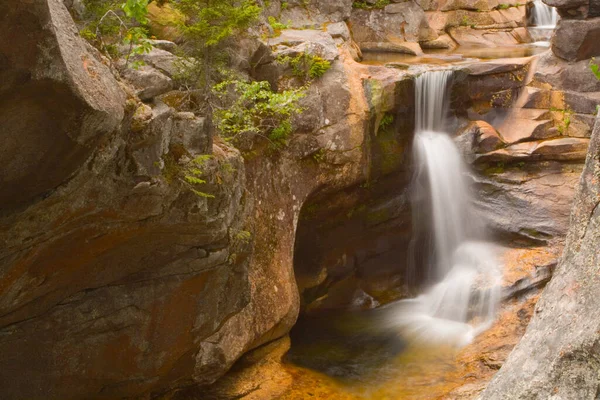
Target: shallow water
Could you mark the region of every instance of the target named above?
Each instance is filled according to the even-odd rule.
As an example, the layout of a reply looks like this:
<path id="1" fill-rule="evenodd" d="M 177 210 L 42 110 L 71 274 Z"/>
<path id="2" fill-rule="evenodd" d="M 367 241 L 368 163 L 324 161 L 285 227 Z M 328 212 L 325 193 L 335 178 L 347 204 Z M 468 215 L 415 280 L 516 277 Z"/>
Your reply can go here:
<path id="1" fill-rule="evenodd" d="M 302 317 L 292 332 L 292 348 L 288 354 L 286 367 L 293 376 L 295 384 L 282 399 L 287 400 L 303 398 L 363 400 L 402 399 L 433 399 L 435 393 L 443 393 L 457 384 L 447 380 L 447 376 L 458 368 L 455 361 L 459 349 L 449 346 L 420 346 L 411 344 L 391 329 L 375 328 L 380 320 L 385 317 L 385 308 L 359 312 L 343 311 L 335 315 L 330 314 L 318 316 Z"/>
<path id="2" fill-rule="evenodd" d="M 444 50 L 426 50 L 424 55 L 418 56 L 398 53 L 368 52 L 363 52 L 363 64 L 372 65 L 383 65 L 394 62 L 403 63 L 411 65 L 425 64 L 432 65 L 442 65 L 457 64 L 471 62 L 478 60 L 489 60 L 507 58 L 516 58 L 532 56 L 543 52 L 547 50 L 549 43 L 541 41 L 539 43 L 524 45 L 506 47 L 486 48 L 476 48 L 460 47 L 452 51 Z M 540 34 L 540 38 L 546 37 Z"/>

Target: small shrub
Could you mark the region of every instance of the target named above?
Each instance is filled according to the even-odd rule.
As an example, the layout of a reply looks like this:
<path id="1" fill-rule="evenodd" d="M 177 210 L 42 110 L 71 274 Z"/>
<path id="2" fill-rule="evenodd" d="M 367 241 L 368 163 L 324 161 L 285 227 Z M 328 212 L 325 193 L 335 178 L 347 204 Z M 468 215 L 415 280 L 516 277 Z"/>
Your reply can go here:
<path id="1" fill-rule="evenodd" d="M 379 129 L 385 129 L 390 126 L 394 121 L 394 116 L 386 113 L 381 120 L 379 125 Z"/>
<path id="2" fill-rule="evenodd" d="M 239 80 L 227 80 L 218 84 L 214 88 L 215 93 L 223 99 L 225 105 L 214 113 L 215 121 L 221 133 L 227 140 L 234 140 L 246 135 L 253 135 L 265 138 L 276 148 L 286 145 L 288 136 L 292 133 L 292 117 L 302 112 L 302 108 L 298 104 L 299 100 L 305 96 L 304 88 L 285 90 L 279 93 L 272 91 L 269 83 L 265 81 L 257 82 L 250 82 Z M 228 103 L 227 98 L 234 98 Z"/>
<path id="3" fill-rule="evenodd" d="M 312 80 L 322 77 L 331 67 L 331 63 L 328 61 L 317 55 L 312 55 L 307 53 L 303 53 L 295 57 L 284 57 L 277 60 L 280 64 L 289 64 L 292 69 L 293 74 L 305 82 L 309 82 Z"/>
<path id="4" fill-rule="evenodd" d="M 280 35 L 282 30 L 287 29 L 291 26 L 288 24 L 284 24 L 278 21 L 275 17 L 271 16 L 268 17 L 268 22 L 271 27 L 276 35 Z"/>
<path id="5" fill-rule="evenodd" d="M 200 197 L 207 198 L 213 198 L 216 196 L 204 192 L 199 190 L 198 189 L 200 185 L 206 184 L 206 180 L 202 179 L 204 173 L 202 170 L 202 168 L 208 159 L 212 157 L 211 155 L 200 155 L 190 162 L 183 170 L 183 178 L 180 179 L 193 193 Z"/>
<path id="6" fill-rule="evenodd" d="M 562 120 L 559 124 L 557 128 L 560 134 L 563 135 L 567 133 L 570 125 L 571 123 L 571 116 L 573 112 L 570 110 L 562 110 Z"/>
<path id="7" fill-rule="evenodd" d="M 102 1 L 98 0 L 84 0 L 85 10 L 84 18 L 89 22 L 80 31 L 80 36 L 102 51 L 111 61 L 118 56 L 118 44 L 128 45 L 128 50 L 126 55 L 125 66 L 129 65 L 130 57 L 135 54 L 143 54 L 151 51 L 152 46 L 148 40 L 147 29 L 143 26 L 148 23 L 147 17 L 149 0 Z M 131 64 L 136 69 L 143 64 L 140 60 Z"/>

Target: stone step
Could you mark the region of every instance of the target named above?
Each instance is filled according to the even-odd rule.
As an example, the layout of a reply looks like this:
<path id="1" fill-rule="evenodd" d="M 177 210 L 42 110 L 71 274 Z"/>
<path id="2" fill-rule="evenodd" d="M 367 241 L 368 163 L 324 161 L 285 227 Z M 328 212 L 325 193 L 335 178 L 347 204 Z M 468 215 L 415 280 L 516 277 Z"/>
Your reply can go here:
<path id="1" fill-rule="evenodd" d="M 498 123 L 492 124 L 497 131 L 498 131 L 506 143 L 511 144 L 537 139 L 542 139 L 550 137 L 554 134 L 550 130 L 553 125 L 552 120 L 534 120 L 522 118 L 518 118 L 511 115 Z"/>
<path id="2" fill-rule="evenodd" d="M 519 143 L 511 145 L 505 148 L 481 155 L 477 157 L 477 163 L 494 162 L 512 162 L 528 160 L 534 160 L 547 161 L 551 160 L 566 161 L 581 161 L 585 160 L 586 155 L 590 140 L 586 138 L 572 138 L 568 137 L 542 141 L 535 141 Z"/>
<path id="3" fill-rule="evenodd" d="M 565 91 L 549 90 L 530 87 L 525 87 L 524 97 L 526 96 L 523 107 L 525 108 L 542 109 L 570 110 L 576 113 L 595 115 L 597 105 L 600 104 L 600 92 L 577 92 Z"/>

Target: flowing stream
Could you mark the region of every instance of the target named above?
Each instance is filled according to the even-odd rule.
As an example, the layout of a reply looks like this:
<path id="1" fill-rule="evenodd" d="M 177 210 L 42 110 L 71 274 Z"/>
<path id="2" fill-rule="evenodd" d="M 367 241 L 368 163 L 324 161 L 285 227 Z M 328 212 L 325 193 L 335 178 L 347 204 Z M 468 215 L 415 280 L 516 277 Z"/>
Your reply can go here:
<path id="1" fill-rule="evenodd" d="M 535 0 L 531 9 L 531 15 L 532 25 L 528 29 L 536 45 L 547 47 L 550 45 L 550 39 L 555 28 L 558 22 L 558 14 L 556 8 L 548 6 L 541 0 Z"/>
<path id="2" fill-rule="evenodd" d="M 535 27 L 541 28 L 554 29 L 558 21 L 558 14 L 555 8 L 547 5 L 541 0 L 535 0 L 533 8 L 531 9 L 534 25 Z"/>
<path id="3" fill-rule="evenodd" d="M 415 213 L 427 212 L 430 216 L 432 245 L 422 247 L 431 254 L 432 266 L 426 275 L 432 285 L 426 292 L 414 299 L 403 301 L 393 306 L 395 316 L 392 323 L 399 324 L 410 338 L 426 343 L 442 342 L 460 346 L 467 344 L 479 333 L 492 324 L 499 301 L 501 271 L 492 245 L 481 241 L 485 231 L 484 222 L 473 210 L 469 185 L 466 180 L 467 169 L 454 142 L 444 130 L 448 105 L 448 90 L 452 77 L 452 70 L 428 71 L 419 76 L 416 83 L 416 132 L 414 150 L 417 166 L 415 177 L 415 190 L 423 192 L 415 198 L 426 200 L 427 206 L 414 206 Z M 418 214 L 414 220 L 421 221 Z"/>

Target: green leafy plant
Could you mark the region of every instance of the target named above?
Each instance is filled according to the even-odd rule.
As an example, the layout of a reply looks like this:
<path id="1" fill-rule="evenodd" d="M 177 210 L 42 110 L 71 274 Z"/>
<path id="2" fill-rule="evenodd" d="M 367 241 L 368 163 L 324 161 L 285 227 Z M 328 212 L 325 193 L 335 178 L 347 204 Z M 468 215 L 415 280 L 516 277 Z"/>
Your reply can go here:
<path id="1" fill-rule="evenodd" d="M 600 65 L 598 64 L 597 63 L 595 58 L 593 58 L 590 60 L 589 67 L 594 74 L 597 79 L 600 80 Z"/>
<path id="2" fill-rule="evenodd" d="M 222 79 L 220 72 L 225 66 L 227 61 L 227 55 L 225 51 L 219 51 L 225 41 L 242 34 L 257 21 L 262 9 L 252 0 L 181 0 L 173 3 L 174 7 L 186 17 L 179 27 L 188 40 L 187 53 L 191 60 L 187 67 L 187 75 L 194 78 L 188 84 L 205 89 L 206 101 L 210 101 L 211 87 Z"/>
<path id="3" fill-rule="evenodd" d="M 562 119 L 559 123 L 558 127 L 557 128 L 559 132 L 562 136 L 563 135 L 567 133 L 571 123 L 571 116 L 574 112 L 571 110 L 562 110 Z"/>
<path id="4" fill-rule="evenodd" d="M 292 73 L 297 77 L 301 79 L 305 82 L 309 82 L 312 80 L 322 77 L 331 67 L 331 63 L 319 56 L 306 53 L 303 53 L 295 57 L 281 57 L 276 61 L 281 64 L 288 64 L 292 69 Z"/>
<path id="5" fill-rule="evenodd" d="M 282 30 L 287 29 L 291 26 L 288 24 L 284 24 L 278 21 L 275 17 L 271 16 L 268 17 L 268 22 L 271 27 L 276 35 L 280 35 Z"/>
<path id="6" fill-rule="evenodd" d="M 101 50 L 111 61 L 119 55 L 117 49 L 119 44 L 128 45 L 125 62 L 125 67 L 129 66 L 131 56 L 137 54 L 143 54 L 151 51 L 152 46 L 148 39 L 147 30 L 143 25 L 147 23 L 148 5 L 149 0 L 104 1 L 96 0 L 88 0 L 84 2 L 86 9 L 84 17 L 88 22 L 85 27 L 80 30 L 80 35 Z M 144 62 L 138 60 L 131 64 L 134 68 L 138 68 Z"/>
<path id="7" fill-rule="evenodd" d="M 208 159 L 209 160 L 212 156 L 210 155 L 200 155 L 189 162 L 183 170 L 183 176 L 181 180 L 189 189 L 199 197 L 208 198 L 214 198 L 215 196 L 199 190 L 200 185 L 206 184 L 206 180 L 202 179 L 204 175 L 202 168 Z"/>
<path id="8" fill-rule="evenodd" d="M 250 232 L 242 230 L 241 230 L 237 232 L 235 236 L 236 240 L 246 244 L 249 243 L 252 237 L 252 235 Z"/>
<path id="9" fill-rule="evenodd" d="M 390 126 L 394 121 L 394 116 L 386 113 L 382 118 L 379 124 L 379 128 L 382 129 L 384 129 Z"/>
<path id="10" fill-rule="evenodd" d="M 226 80 L 214 86 L 215 93 L 224 101 L 224 106 L 215 111 L 215 122 L 222 135 L 229 140 L 235 140 L 250 135 L 262 137 L 269 141 L 271 145 L 277 148 L 287 143 L 287 139 L 292 131 L 292 117 L 302 112 L 302 108 L 298 104 L 300 99 L 305 96 L 305 88 L 285 90 L 279 93 L 272 91 L 269 83 L 265 81 L 257 82 L 251 82 L 240 80 Z M 232 97 L 234 101 L 227 101 Z"/>

